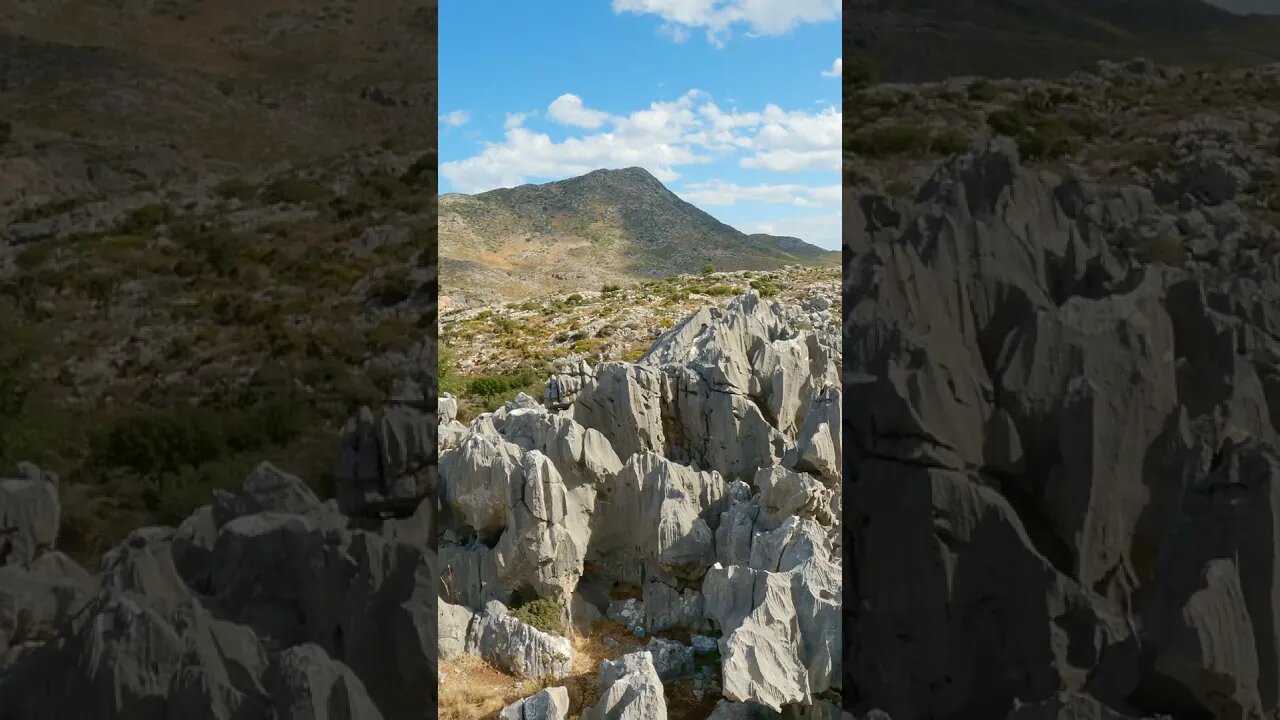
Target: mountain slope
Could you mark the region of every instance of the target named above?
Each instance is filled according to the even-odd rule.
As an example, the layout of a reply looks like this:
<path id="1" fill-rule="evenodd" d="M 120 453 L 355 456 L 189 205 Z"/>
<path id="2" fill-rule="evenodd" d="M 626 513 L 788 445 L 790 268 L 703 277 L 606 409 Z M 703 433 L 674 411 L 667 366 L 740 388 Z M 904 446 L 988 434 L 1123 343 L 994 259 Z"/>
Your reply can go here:
<path id="1" fill-rule="evenodd" d="M 929 81 L 948 76 L 973 75 L 1027 77 L 1064 75 L 1100 59 L 1120 60 L 1143 54 L 1162 63 L 1194 66 L 1215 64 L 1246 65 L 1280 60 L 1280 45 L 1275 42 L 1280 23 L 1276 18 L 1241 17 L 1199 0 L 963 0 L 957 3 L 940 0 L 884 0 L 855 3 L 846 10 L 845 36 L 846 54 L 869 56 L 882 66 L 884 79 L 896 81 Z"/>
<path id="2" fill-rule="evenodd" d="M 600 170 L 562 181 L 490 191 L 472 196 L 453 194 L 440 197 L 440 250 L 445 294 L 528 295 L 548 287 L 563 289 L 597 289 L 602 280 L 661 277 L 684 272 L 696 272 L 708 262 L 723 270 L 770 269 L 793 263 L 824 264 L 835 263 L 837 255 L 796 239 L 760 234 L 748 235 L 721 222 L 675 195 L 647 171 L 635 167 L 619 170 Z"/>

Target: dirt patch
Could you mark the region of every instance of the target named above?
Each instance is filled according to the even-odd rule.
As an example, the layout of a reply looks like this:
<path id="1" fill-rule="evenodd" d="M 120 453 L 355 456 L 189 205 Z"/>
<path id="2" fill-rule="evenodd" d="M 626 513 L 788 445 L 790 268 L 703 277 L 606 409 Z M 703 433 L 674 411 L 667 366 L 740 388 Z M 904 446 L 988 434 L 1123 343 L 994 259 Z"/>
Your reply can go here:
<path id="1" fill-rule="evenodd" d="M 544 687 L 565 686 L 570 696 L 570 720 L 580 720 L 583 711 L 597 702 L 600 696 L 598 677 L 600 662 L 615 659 L 642 647 L 647 641 L 638 639 L 621 624 L 603 620 L 594 626 L 590 634 L 571 637 L 574 653 L 570 675 L 557 683 L 518 679 L 473 656 L 464 656 L 440 663 L 442 674 L 439 701 L 439 717 L 443 720 L 495 720 L 503 707 L 521 698 L 534 694 Z M 712 693 L 699 700 L 695 695 L 691 678 L 664 684 L 669 720 L 706 720 L 720 697 Z"/>

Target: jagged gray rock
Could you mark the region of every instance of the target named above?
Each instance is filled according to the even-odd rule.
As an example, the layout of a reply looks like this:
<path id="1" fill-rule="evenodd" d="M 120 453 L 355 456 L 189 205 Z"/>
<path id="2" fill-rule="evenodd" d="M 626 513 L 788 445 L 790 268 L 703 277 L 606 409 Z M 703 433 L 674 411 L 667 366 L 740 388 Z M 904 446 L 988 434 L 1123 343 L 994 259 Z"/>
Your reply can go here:
<path id="1" fill-rule="evenodd" d="M 24 462 L 19 468 L 21 477 L 0 479 L 0 566 L 13 564 L 24 565 L 32 561 L 44 550 L 52 549 L 56 542 L 61 514 L 61 507 L 58 496 L 58 479 L 56 475 L 44 472 L 34 465 Z"/>
<path id="2" fill-rule="evenodd" d="M 841 397 L 837 367 L 840 353 L 831 299 L 816 296 L 788 306 L 749 293 L 720 308 L 707 308 L 691 315 L 657 340 L 639 362 L 575 363 L 548 379 L 541 408 L 522 398 L 474 419 L 464 432 L 441 446 L 442 545 L 440 599 L 468 609 L 448 612 L 454 628 L 465 622 L 465 612 L 480 612 L 472 628 L 502 622 L 494 604 L 540 597 L 560 601 L 572 626 L 589 631 L 588 619 L 604 615 L 640 637 L 672 630 L 723 633 L 722 682 L 703 682 L 743 701 L 814 708 L 817 693 L 839 690 L 839 537 Z M 715 576 L 718 560 L 736 577 L 773 576 L 783 600 L 748 589 L 737 599 L 728 601 Z M 692 670 L 693 648 L 653 638 L 660 678 L 673 679 Z M 660 682 L 654 699 L 621 703 L 625 690 L 595 710 L 611 717 L 647 717 L 662 706 Z M 490 632 L 484 642 L 468 641 L 468 651 L 494 658 L 499 633 Z M 512 669 L 528 664 L 522 652 L 507 652 L 499 664 Z M 615 583 L 639 588 L 641 597 L 608 597 Z M 440 406 L 441 438 L 454 418 L 451 406 Z M 648 680 L 619 680 L 617 688 L 645 687 Z M 606 696 L 615 679 L 601 677 Z"/>
<path id="3" fill-rule="evenodd" d="M 525 698 L 505 707 L 500 713 L 499 720 L 563 720 L 567 718 L 570 706 L 568 691 L 565 687 L 553 687 L 544 689 L 532 696 Z"/>
<path id="4" fill-rule="evenodd" d="M 567 676 L 571 667 L 573 655 L 572 645 L 567 638 L 559 637 L 539 630 L 517 619 L 499 601 L 490 601 L 472 624 L 467 640 L 466 652 L 480 656 L 518 676 L 530 678 L 559 680 Z"/>
<path id="5" fill-rule="evenodd" d="M 663 688 L 650 653 L 646 651 L 637 651 L 623 656 L 616 660 L 606 660 L 601 663 L 599 674 L 601 696 L 597 703 L 583 712 L 583 720 L 666 720 L 667 712 Z"/>
<path id="6" fill-rule="evenodd" d="M 1190 149 L 1167 188 L 1109 187 L 1076 173 L 1063 177 L 1024 169 L 1011 142 L 999 139 L 946 161 L 909 203 L 873 195 L 847 198 L 843 376 L 845 393 L 847 533 L 858 590 L 844 601 L 850 633 L 845 668 L 860 707 L 879 707 L 896 717 L 999 716 L 1031 717 L 1264 716 L 1280 702 L 1274 553 L 1244 549 L 1275 547 L 1278 436 L 1272 387 L 1277 345 L 1273 315 L 1258 308 L 1275 301 L 1280 267 L 1247 259 L 1233 244 L 1247 229 L 1232 201 L 1249 175 L 1221 154 Z M 751 534 L 768 512 L 744 507 L 721 523 L 723 560 L 740 558 L 761 542 Z M 732 621 L 747 612 L 746 592 L 724 578 L 706 601 Z M 1156 241 L 1186 252 L 1186 264 L 1144 261 L 1136 249 Z"/>
<path id="7" fill-rule="evenodd" d="M 99 572 L 91 576 L 52 548 L 56 528 L 57 482 L 27 465 L 25 478 L 6 486 L 21 501 L 14 504 L 33 541 L 22 544 L 25 562 L 0 568 L 0 702 L 6 718 L 69 720 L 81 717 L 232 720 L 300 717 L 357 719 L 410 716 L 435 702 L 434 687 L 420 681 L 436 672 L 437 632 L 434 500 L 419 503 L 412 515 L 355 529 L 333 502 L 323 503 L 299 479 L 265 463 L 248 475 L 239 494 L 221 493 L 175 528 L 142 528 L 103 556 Z M 398 466 L 397 472 L 416 473 L 420 468 Z"/>

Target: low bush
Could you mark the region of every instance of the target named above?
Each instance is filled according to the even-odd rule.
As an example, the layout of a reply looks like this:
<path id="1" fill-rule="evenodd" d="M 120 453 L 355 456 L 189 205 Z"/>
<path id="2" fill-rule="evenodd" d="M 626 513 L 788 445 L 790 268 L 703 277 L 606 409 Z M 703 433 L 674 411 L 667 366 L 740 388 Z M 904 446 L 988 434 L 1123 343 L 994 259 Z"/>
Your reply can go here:
<path id="1" fill-rule="evenodd" d="M 563 620 L 563 606 L 555 600 L 550 598 L 537 598 L 512 609 L 513 617 L 541 631 L 555 635 L 563 636 L 565 632 Z"/>

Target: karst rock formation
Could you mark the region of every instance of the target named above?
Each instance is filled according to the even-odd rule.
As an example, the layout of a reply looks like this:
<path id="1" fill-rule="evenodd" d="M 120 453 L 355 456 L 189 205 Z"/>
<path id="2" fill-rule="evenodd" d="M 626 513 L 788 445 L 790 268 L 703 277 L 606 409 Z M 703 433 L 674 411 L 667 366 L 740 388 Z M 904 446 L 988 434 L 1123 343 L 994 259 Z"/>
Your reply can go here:
<path id="1" fill-rule="evenodd" d="M 60 510 L 57 476 L 24 464 L 17 478 L 0 479 L 0 718 L 7 720 L 371 720 L 433 717 L 436 700 L 436 658 L 435 421 L 419 391 L 417 404 L 394 403 L 376 413 L 364 410 L 343 432 L 338 470 L 339 498 L 323 503 L 302 480 L 264 462 L 249 475 L 239 494 L 219 493 L 176 528 L 141 528 L 104 556 L 95 572 L 87 571 L 56 549 Z"/>
<path id="2" fill-rule="evenodd" d="M 911 200 L 859 192 L 846 201 L 843 371 L 845 456 L 845 696 L 863 717 L 964 718 L 1273 717 L 1280 703 L 1280 251 L 1255 236 L 1227 194 L 1101 184 L 1079 174 L 1055 175 L 1022 167 L 1013 143 L 1000 139 L 946 161 Z M 1169 264 L 1137 260 L 1135 248 L 1155 241 L 1172 245 Z"/>
<path id="3" fill-rule="evenodd" d="M 569 632 L 587 632 L 603 616 L 627 624 L 639 637 L 685 632 L 718 654 L 724 717 L 838 717 L 841 664 L 840 413 L 838 311 L 830 298 L 813 295 L 798 304 L 781 304 L 749 292 L 723 307 L 705 307 L 662 335 L 638 362 L 578 363 L 549 378 L 543 402 L 524 396 L 463 426 L 450 397 L 440 398 L 440 649 L 442 658 L 472 652 L 514 673 L 556 680 L 572 666 L 572 642 L 530 626 L 513 616 L 510 609 L 542 597 L 561 605 Z M 655 636 L 646 648 L 603 663 L 599 670 L 600 697 L 584 718 L 666 718 L 667 707 L 662 683 L 692 669 L 693 647 Z M 621 586 L 634 590 L 626 600 L 614 596 Z"/>

